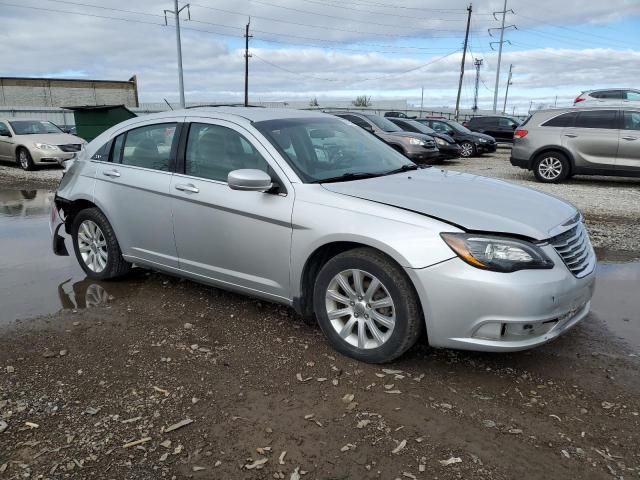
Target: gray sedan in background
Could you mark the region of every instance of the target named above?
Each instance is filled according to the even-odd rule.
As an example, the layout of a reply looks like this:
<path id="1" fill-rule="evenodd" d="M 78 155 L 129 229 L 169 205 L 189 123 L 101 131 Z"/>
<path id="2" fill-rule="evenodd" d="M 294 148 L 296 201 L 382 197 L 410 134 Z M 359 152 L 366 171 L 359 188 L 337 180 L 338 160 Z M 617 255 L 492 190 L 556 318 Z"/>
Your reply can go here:
<path id="1" fill-rule="evenodd" d="M 67 255 L 63 234 L 71 237 L 76 257 L 89 278 L 110 279 L 126 274 L 133 265 L 150 268 L 290 306 L 304 316 L 315 317 L 332 346 L 344 354 L 366 362 L 388 362 L 406 352 L 423 334 L 431 346 L 490 351 L 524 350 L 552 340 L 587 316 L 593 291 L 596 259 L 580 215 L 572 205 L 545 194 L 492 179 L 433 168 L 421 168 L 377 138 L 345 120 L 321 113 L 279 109 L 245 108 L 200 108 L 139 117 L 119 124 L 96 138 L 65 173 L 55 197 L 51 218 L 54 252 Z"/>

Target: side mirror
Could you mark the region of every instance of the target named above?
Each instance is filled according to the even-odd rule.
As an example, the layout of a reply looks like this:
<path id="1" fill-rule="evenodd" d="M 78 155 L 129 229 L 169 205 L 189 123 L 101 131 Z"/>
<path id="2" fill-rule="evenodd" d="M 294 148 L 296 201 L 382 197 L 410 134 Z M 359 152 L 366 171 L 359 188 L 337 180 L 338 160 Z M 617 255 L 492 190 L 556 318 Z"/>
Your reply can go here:
<path id="1" fill-rule="evenodd" d="M 445 133 L 450 136 L 454 136 L 455 135 L 455 131 L 452 129 L 450 129 L 445 132 Z"/>
<path id="2" fill-rule="evenodd" d="M 266 192 L 271 189 L 273 185 L 271 177 L 264 171 L 256 169 L 240 169 L 229 172 L 227 180 L 228 185 L 232 190 Z"/>
<path id="3" fill-rule="evenodd" d="M 372 126 L 367 124 L 367 125 L 361 127 L 368 132 L 373 134 L 374 132 L 374 130 Z"/>
<path id="4" fill-rule="evenodd" d="M 12 137 L 12 135 L 8 130 L 6 131 L 0 131 L 0 136 L 3 137 Z"/>

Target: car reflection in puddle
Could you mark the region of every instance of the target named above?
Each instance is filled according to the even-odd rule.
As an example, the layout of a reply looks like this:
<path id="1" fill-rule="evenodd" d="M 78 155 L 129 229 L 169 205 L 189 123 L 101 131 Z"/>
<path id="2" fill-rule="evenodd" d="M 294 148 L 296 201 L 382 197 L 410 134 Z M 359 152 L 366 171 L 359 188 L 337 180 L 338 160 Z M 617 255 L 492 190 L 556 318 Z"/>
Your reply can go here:
<path id="1" fill-rule="evenodd" d="M 89 279 L 73 282 L 71 278 L 58 285 L 58 296 L 62 309 L 85 309 L 105 305 L 116 298 L 109 294 L 105 286 L 99 284 L 94 281 Z"/>

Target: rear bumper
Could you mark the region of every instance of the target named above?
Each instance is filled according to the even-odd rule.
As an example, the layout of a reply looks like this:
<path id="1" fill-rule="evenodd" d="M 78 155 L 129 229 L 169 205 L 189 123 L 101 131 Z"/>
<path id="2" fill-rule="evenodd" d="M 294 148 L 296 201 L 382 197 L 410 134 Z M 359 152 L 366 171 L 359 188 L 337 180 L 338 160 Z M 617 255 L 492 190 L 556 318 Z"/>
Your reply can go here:
<path id="1" fill-rule="evenodd" d="M 531 170 L 531 163 L 529 159 L 525 159 L 514 157 L 515 156 L 510 156 L 510 161 L 511 165 L 521 168 L 529 170 Z"/>
<path id="2" fill-rule="evenodd" d="M 52 240 L 52 249 L 55 255 L 64 256 L 68 256 L 69 254 L 65 245 L 64 238 L 60 233 L 60 229 L 65 225 L 64 221 L 60 217 L 58 208 L 55 197 L 51 204 L 51 208 L 49 222 L 49 227 Z"/>

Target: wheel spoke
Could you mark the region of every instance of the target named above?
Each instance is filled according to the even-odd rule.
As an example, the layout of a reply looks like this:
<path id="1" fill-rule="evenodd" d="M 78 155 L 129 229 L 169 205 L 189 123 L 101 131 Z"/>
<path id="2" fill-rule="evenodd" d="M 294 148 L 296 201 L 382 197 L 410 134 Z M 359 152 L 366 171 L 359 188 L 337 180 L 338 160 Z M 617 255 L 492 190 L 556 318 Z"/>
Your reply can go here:
<path id="1" fill-rule="evenodd" d="M 354 285 L 355 291 L 358 296 L 363 297 L 365 292 L 364 293 L 363 282 L 362 273 L 360 270 L 354 269 L 353 271 L 352 269 L 352 274 L 354 281 Z"/>
<path id="2" fill-rule="evenodd" d="M 353 290 L 349 284 L 348 280 L 341 274 L 343 273 L 339 273 L 335 278 L 346 294 L 351 297 L 355 297 L 356 295 L 355 291 Z"/>
<path id="3" fill-rule="evenodd" d="M 378 289 L 380 285 L 380 281 L 376 278 L 374 277 L 371 281 L 369 285 L 365 294 L 365 298 L 367 301 L 371 301 L 373 297 L 373 296 Z"/>
<path id="4" fill-rule="evenodd" d="M 361 349 L 365 348 L 367 338 L 366 335 L 366 326 L 364 322 L 360 321 L 359 323 L 358 321 L 358 348 L 362 348 Z"/>
<path id="5" fill-rule="evenodd" d="M 352 311 L 352 310 L 349 306 L 348 308 L 344 308 L 335 310 L 328 312 L 328 316 L 330 320 L 333 320 L 344 317 L 344 316 L 351 315 Z"/>
<path id="6" fill-rule="evenodd" d="M 351 317 L 341 329 L 338 333 L 343 339 L 345 339 L 351 335 L 353 328 L 353 327 L 357 320 L 353 317 Z"/>
<path id="7" fill-rule="evenodd" d="M 98 252 L 99 255 L 101 259 L 102 259 L 106 262 L 108 255 L 106 251 L 101 249 L 99 249 Z"/>
<path id="8" fill-rule="evenodd" d="M 395 319 L 392 317 L 388 317 L 383 315 L 378 312 L 374 311 L 371 312 L 371 317 L 378 323 L 385 327 L 390 329 L 394 327 L 395 323 Z"/>
<path id="9" fill-rule="evenodd" d="M 327 299 L 330 299 L 344 305 L 349 305 L 350 299 L 334 290 L 328 290 L 326 296 Z"/>
<path id="10" fill-rule="evenodd" d="M 370 303 L 370 307 L 373 309 L 377 309 L 387 307 L 391 307 L 393 306 L 393 302 L 391 298 L 387 296 L 387 297 L 378 300 L 372 301 Z"/>
<path id="11" fill-rule="evenodd" d="M 383 344 L 385 340 L 383 334 L 375 324 L 375 322 L 371 319 L 367 319 L 366 321 L 366 325 L 368 329 L 379 345 Z"/>
<path id="12" fill-rule="evenodd" d="M 83 245 L 79 245 L 79 247 L 78 247 L 80 252 L 86 252 L 90 250 L 90 246 L 86 244 L 81 244 Z"/>

